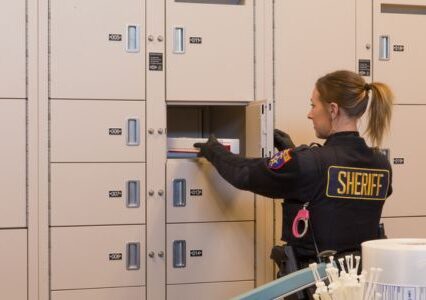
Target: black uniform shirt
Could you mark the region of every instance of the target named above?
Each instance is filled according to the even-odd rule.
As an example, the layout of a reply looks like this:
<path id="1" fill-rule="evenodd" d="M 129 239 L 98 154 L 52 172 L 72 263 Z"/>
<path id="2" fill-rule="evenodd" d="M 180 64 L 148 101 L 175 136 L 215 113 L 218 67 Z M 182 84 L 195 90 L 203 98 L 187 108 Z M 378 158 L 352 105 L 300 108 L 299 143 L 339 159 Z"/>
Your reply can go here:
<path id="1" fill-rule="evenodd" d="M 392 192 L 391 182 L 392 176 L 390 163 L 385 156 L 375 149 L 369 148 L 357 132 L 340 132 L 330 136 L 322 147 L 309 147 L 305 145 L 279 152 L 272 158 L 260 158 L 248 159 L 228 152 L 222 145 L 217 143 L 209 147 L 205 152 L 206 157 L 226 180 L 239 189 L 248 190 L 258 194 L 273 198 L 284 198 L 283 209 L 283 240 L 290 244 L 315 255 L 313 243 L 312 230 L 308 230 L 307 235 L 300 239 L 294 237 L 291 230 L 294 218 L 305 202 L 309 202 L 310 220 L 316 242 L 320 251 L 327 250 L 347 251 L 358 250 L 363 241 L 378 238 L 378 226 L 384 201 Z"/>

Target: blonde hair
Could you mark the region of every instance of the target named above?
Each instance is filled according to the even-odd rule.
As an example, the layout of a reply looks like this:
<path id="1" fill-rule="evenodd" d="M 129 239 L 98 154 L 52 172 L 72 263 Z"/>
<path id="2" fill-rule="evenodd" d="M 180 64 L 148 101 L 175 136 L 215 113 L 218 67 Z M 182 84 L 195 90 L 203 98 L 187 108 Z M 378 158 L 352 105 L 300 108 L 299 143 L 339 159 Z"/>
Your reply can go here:
<path id="1" fill-rule="evenodd" d="M 339 70 L 325 75 L 317 80 L 316 85 L 321 101 L 327 103 L 337 103 L 346 113 L 350 117 L 359 119 L 366 111 L 368 104 L 370 89 L 372 95 L 368 115 L 368 123 L 366 133 L 370 139 L 374 146 L 380 146 L 384 137 L 385 133 L 389 130 L 393 104 L 393 95 L 391 90 L 386 84 L 378 82 L 374 82 L 370 84 L 366 83 L 363 77 L 358 74 L 351 71 Z"/>

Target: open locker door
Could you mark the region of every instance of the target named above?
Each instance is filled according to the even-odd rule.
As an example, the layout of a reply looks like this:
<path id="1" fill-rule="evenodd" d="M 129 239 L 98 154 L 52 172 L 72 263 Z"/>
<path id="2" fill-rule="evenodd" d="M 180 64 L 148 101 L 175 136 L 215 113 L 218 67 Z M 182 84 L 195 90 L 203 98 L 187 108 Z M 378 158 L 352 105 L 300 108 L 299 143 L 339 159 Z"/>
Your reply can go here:
<path id="1" fill-rule="evenodd" d="M 246 157 L 271 157 L 273 153 L 273 107 L 272 103 L 265 100 L 258 100 L 248 104 L 246 108 Z M 274 244 L 274 209 L 272 199 L 257 195 L 255 197 L 256 243 L 256 286 L 264 284 L 272 280 L 274 271 L 272 262 L 269 257 L 271 249 Z"/>

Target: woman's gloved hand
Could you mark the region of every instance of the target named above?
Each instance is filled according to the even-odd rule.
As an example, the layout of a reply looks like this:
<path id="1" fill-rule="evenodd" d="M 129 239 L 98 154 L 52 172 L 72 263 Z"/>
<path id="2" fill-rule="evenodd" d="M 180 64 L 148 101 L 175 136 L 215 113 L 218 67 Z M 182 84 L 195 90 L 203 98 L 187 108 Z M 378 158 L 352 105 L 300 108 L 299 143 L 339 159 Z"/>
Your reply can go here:
<path id="1" fill-rule="evenodd" d="M 220 144 L 214 135 L 213 134 L 209 136 L 208 140 L 204 143 L 195 143 L 194 142 L 193 147 L 201 149 L 200 150 L 198 154 L 198 157 L 206 157 L 207 159 L 209 158 L 211 153 L 210 148 L 215 145 Z"/>
<path id="2" fill-rule="evenodd" d="M 274 129 L 274 147 L 281 151 L 286 150 L 284 149 L 294 148 L 295 146 L 290 136 L 286 133 L 278 129 Z"/>

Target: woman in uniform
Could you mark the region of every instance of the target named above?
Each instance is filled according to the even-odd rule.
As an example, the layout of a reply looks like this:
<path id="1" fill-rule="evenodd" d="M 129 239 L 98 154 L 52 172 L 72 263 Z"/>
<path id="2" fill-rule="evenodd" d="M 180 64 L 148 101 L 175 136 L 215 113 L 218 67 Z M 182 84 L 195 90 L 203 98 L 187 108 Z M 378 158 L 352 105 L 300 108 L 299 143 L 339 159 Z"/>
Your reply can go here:
<path id="1" fill-rule="evenodd" d="M 326 140 L 323 145 L 303 145 L 295 147 L 287 135 L 279 131 L 274 131 L 274 143 L 279 151 L 271 158 L 245 158 L 231 153 L 212 136 L 206 142 L 193 145 L 200 149 L 199 155 L 209 160 L 216 168 L 223 178 L 237 188 L 250 191 L 271 198 L 283 198 L 283 241 L 292 246 L 299 261 L 315 260 L 319 252 L 326 250 L 335 250 L 338 254 L 359 252 L 362 242 L 378 238 L 378 229 L 383 205 L 386 199 L 392 192 L 392 173 L 389 161 L 378 149 L 390 124 L 393 99 L 391 91 L 385 84 L 376 82 L 369 84 L 359 75 L 350 71 L 336 71 L 318 79 L 313 90 L 311 98 L 311 108 L 307 117 L 312 121 L 316 137 Z M 366 133 L 374 147 L 369 147 L 358 131 L 358 122 L 368 108 L 368 122 Z M 309 213 L 309 226 L 303 227 L 304 222 L 298 222 L 299 217 L 306 218 Z"/>

